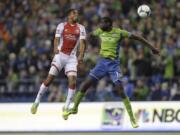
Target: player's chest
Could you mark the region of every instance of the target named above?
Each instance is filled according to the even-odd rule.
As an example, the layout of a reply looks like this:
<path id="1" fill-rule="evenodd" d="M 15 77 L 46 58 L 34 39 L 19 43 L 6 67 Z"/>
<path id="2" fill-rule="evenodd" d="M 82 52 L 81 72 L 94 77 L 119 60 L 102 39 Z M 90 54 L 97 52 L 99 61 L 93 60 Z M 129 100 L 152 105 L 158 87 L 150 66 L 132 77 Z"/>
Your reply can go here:
<path id="1" fill-rule="evenodd" d="M 110 33 L 103 33 L 100 35 L 101 41 L 106 42 L 114 43 L 119 41 L 120 39 L 120 35 L 116 33 L 112 33 L 114 32 Z"/>
<path id="2" fill-rule="evenodd" d="M 66 39 L 73 40 L 77 40 L 78 39 L 80 34 L 80 30 L 79 27 L 75 26 L 66 25 L 65 27 L 64 25 L 64 29 L 62 33 L 64 38 Z"/>

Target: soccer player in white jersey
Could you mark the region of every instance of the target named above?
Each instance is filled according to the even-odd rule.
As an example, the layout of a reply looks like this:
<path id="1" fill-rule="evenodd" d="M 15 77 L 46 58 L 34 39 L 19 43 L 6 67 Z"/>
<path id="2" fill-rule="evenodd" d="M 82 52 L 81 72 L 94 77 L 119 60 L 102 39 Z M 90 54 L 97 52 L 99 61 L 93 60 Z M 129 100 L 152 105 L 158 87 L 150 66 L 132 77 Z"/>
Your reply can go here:
<path id="1" fill-rule="evenodd" d="M 75 9 L 70 9 L 67 13 L 67 22 L 65 22 L 58 24 L 56 31 L 54 42 L 54 57 L 52 61 L 50 70 L 46 80 L 41 84 L 39 91 L 35 100 L 31 108 L 31 113 L 34 114 L 36 113 L 42 96 L 47 91 L 49 86 L 60 71 L 63 67 L 65 69 L 65 73 L 68 78 L 68 93 L 65 104 L 63 108 L 63 115 L 62 115 L 65 120 L 67 119 L 69 106 L 72 101 L 76 88 L 77 70 L 77 66 L 78 64 L 82 64 L 85 50 L 86 46 L 86 41 L 85 43 L 86 38 L 86 34 L 85 27 L 82 25 L 78 23 L 78 11 Z M 76 52 L 77 50 L 78 44 L 80 44 L 79 48 L 79 52 L 78 56 L 76 56 Z"/>

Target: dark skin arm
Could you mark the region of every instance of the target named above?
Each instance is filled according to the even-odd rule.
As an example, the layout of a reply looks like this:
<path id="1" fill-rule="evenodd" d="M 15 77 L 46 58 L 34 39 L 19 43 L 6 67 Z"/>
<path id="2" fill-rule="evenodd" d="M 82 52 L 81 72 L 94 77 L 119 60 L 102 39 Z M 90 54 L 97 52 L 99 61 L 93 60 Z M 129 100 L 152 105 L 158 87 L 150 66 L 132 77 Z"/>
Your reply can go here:
<path id="1" fill-rule="evenodd" d="M 159 55 L 160 52 L 159 49 L 156 48 L 151 45 L 146 39 L 141 36 L 133 34 L 131 34 L 130 39 L 138 40 L 139 41 L 149 48 L 151 49 L 153 54 Z M 88 37 L 94 36 L 93 35 L 91 31 L 88 35 Z"/>
<path id="2" fill-rule="evenodd" d="M 138 35 L 132 34 L 130 37 L 130 39 L 138 40 L 139 41 L 149 48 L 151 49 L 153 54 L 159 55 L 160 52 L 159 49 L 158 49 L 154 47 L 144 38 Z"/>

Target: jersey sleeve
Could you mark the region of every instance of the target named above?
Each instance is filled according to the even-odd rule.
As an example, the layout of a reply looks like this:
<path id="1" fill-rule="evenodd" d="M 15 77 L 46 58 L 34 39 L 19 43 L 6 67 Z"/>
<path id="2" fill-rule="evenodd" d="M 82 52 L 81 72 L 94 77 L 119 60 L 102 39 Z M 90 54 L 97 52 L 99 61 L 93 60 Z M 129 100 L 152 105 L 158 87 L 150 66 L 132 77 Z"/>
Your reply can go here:
<path id="1" fill-rule="evenodd" d="M 99 28 L 95 30 L 91 33 L 93 34 L 91 35 L 98 36 L 101 34 L 102 30 Z"/>
<path id="2" fill-rule="evenodd" d="M 121 37 L 125 38 L 129 38 L 131 35 L 131 33 L 125 30 L 121 30 L 120 33 Z"/>
<path id="3" fill-rule="evenodd" d="M 61 35 L 63 31 L 64 24 L 62 23 L 58 24 L 58 25 L 56 29 L 55 37 L 61 37 Z"/>
<path id="4" fill-rule="evenodd" d="M 85 27 L 81 25 L 80 28 L 80 39 L 86 39 L 86 32 Z"/>

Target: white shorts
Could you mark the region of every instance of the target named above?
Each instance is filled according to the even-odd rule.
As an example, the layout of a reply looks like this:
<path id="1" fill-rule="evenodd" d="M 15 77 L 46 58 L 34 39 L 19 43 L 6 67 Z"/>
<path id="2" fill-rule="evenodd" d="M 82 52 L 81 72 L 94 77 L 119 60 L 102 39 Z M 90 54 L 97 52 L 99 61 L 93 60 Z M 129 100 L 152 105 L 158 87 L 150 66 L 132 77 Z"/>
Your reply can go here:
<path id="1" fill-rule="evenodd" d="M 51 66 L 49 73 L 50 74 L 56 76 L 57 76 L 60 71 L 64 68 L 65 69 L 65 73 L 68 77 L 70 75 L 77 76 L 77 59 L 75 55 L 67 55 L 61 52 L 60 53 L 55 55 L 52 61 Z"/>

